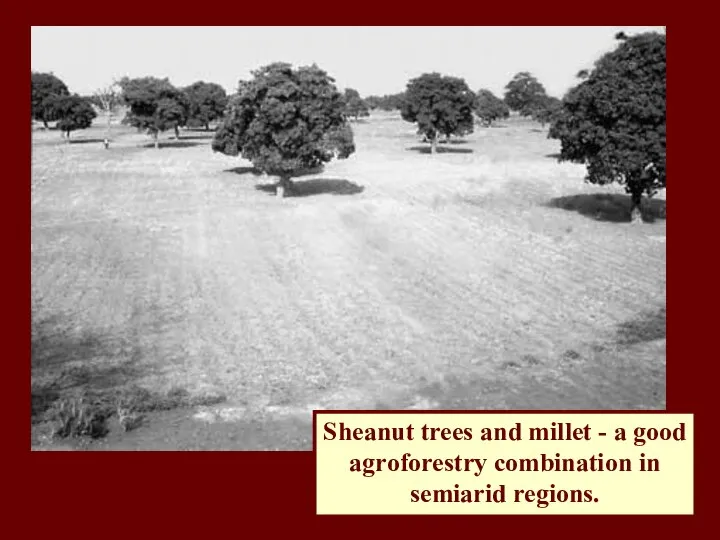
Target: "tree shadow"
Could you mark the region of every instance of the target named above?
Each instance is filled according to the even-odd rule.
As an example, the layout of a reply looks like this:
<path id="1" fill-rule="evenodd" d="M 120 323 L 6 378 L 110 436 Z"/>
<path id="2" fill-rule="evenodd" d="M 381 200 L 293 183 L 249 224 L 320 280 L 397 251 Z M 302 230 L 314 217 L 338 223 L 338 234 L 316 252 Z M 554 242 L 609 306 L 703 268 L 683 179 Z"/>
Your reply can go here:
<path id="1" fill-rule="evenodd" d="M 474 150 L 469 148 L 453 148 L 445 146 L 438 145 L 436 151 L 438 154 L 445 153 L 469 154 L 474 152 Z M 430 146 L 414 146 L 406 149 L 406 150 L 413 151 L 417 152 L 421 154 L 430 154 L 431 150 Z"/>
<path id="2" fill-rule="evenodd" d="M 186 134 L 181 137 L 181 140 L 185 141 L 186 140 L 193 141 L 197 140 L 204 141 L 211 141 L 214 136 L 214 132 L 202 132 L 206 134 L 198 134 L 188 135 Z"/>
<path id="3" fill-rule="evenodd" d="M 204 126 L 198 127 L 187 127 L 183 128 L 183 132 L 190 133 L 205 133 L 211 136 L 216 130 L 218 126 L 211 125 L 210 130 L 206 130 Z"/>
<path id="4" fill-rule="evenodd" d="M 31 329 L 31 363 L 33 378 L 42 382 L 33 382 L 31 386 L 31 415 L 33 422 L 42 421 L 42 415 L 58 400 L 79 390 L 88 391 L 103 391 L 124 387 L 141 376 L 142 372 L 134 355 L 126 359 L 117 358 L 118 343 L 116 338 L 101 335 L 93 331 L 84 331 L 79 334 L 72 333 L 59 317 L 49 317 L 39 321 L 33 319 Z"/>
<path id="5" fill-rule="evenodd" d="M 554 153 L 546 154 L 545 157 L 551 159 L 555 160 L 559 160 L 561 156 L 562 155 L 558 152 L 559 153 Z"/>
<path id="6" fill-rule="evenodd" d="M 305 197 L 324 194 L 341 195 L 354 195 L 364 192 L 364 187 L 344 179 L 326 178 L 321 178 L 295 182 L 293 182 L 293 186 L 287 197 Z M 258 190 L 275 195 L 276 191 L 276 184 L 258 184 L 254 187 Z"/>
<path id="7" fill-rule="evenodd" d="M 630 216 L 631 200 L 629 195 L 618 194 L 595 193 L 597 194 L 580 194 L 569 196 L 564 196 L 551 199 L 547 206 L 577 212 L 585 216 L 593 218 L 599 221 L 619 222 L 630 222 Z M 653 222 L 658 219 L 666 219 L 666 201 L 658 199 L 648 199 L 644 196 L 642 204 L 642 212 L 643 220 L 647 222 Z"/>
<path id="8" fill-rule="evenodd" d="M 92 138 L 78 139 L 74 139 L 70 138 L 70 144 L 101 144 L 103 143 L 105 139 L 103 138 Z M 109 139 L 107 139 L 111 142 L 113 141 Z"/>
<path id="9" fill-rule="evenodd" d="M 239 166 L 241 167 L 236 167 L 222 171 L 225 173 L 233 173 L 239 175 L 251 174 L 255 176 L 261 176 L 262 172 L 252 166 Z"/>
<path id="10" fill-rule="evenodd" d="M 640 314 L 634 319 L 620 323 L 617 327 L 617 343 L 626 346 L 666 338 L 666 307 L 664 306 L 654 311 L 646 311 Z"/>
<path id="11" fill-rule="evenodd" d="M 446 144 L 455 145 L 468 144 L 468 141 L 465 139 L 451 139 L 449 140 L 444 140 L 440 141 L 440 144 Z"/>
<path id="12" fill-rule="evenodd" d="M 198 146 L 202 145 L 204 143 L 194 142 L 186 142 L 182 141 L 166 141 L 160 142 L 158 146 L 160 149 L 167 148 L 186 148 Z M 155 143 L 148 143 L 141 146 L 144 148 L 155 148 Z"/>
<path id="13" fill-rule="evenodd" d="M 89 360 L 97 357 L 104 348 L 102 340 L 95 334 L 84 330 L 80 335 L 72 335 L 68 332 L 63 332 L 62 320 L 58 317 L 49 317 L 39 321 L 33 320 L 31 331 L 31 364 L 33 368 L 51 368 L 68 362 Z"/>
<path id="14" fill-rule="evenodd" d="M 263 176 L 263 172 L 253 166 L 240 166 L 224 170 L 223 172 L 236 174 L 240 175 L 251 174 L 254 176 Z M 326 169 L 322 165 L 317 167 L 304 169 L 295 172 L 292 176 L 294 178 L 312 175 L 321 174 Z"/>

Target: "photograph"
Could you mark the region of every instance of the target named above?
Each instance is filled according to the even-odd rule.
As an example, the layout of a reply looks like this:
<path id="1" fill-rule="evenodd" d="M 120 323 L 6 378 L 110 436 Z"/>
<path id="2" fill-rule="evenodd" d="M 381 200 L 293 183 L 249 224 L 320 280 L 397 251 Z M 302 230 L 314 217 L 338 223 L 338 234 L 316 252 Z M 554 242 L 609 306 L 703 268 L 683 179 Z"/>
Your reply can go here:
<path id="1" fill-rule="evenodd" d="M 312 451 L 314 411 L 665 411 L 666 399 L 666 26 L 31 26 L 30 31 L 31 95 L 31 451 Z"/>

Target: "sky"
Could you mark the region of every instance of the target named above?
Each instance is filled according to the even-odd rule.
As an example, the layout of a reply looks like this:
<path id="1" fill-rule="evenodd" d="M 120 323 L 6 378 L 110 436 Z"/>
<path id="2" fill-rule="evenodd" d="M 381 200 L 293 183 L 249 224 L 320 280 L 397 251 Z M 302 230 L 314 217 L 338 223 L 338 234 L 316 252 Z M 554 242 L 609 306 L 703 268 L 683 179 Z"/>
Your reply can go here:
<path id="1" fill-rule="evenodd" d="M 501 96 L 505 85 L 519 71 L 529 71 L 543 84 L 549 94 L 560 97 L 577 82 L 576 72 L 592 67 L 595 60 L 615 47 L 614 35 L 621 30 L 629 35 L 647 31 L 665 32 L 665 27 L 600 26 L 448 27 L 360 27 L 356 26 L 286 27 L 66 27 L 31 27 L 31 71 L 52 72 L 66 83 L 71 92 L 87 95 L 124 76 L 135 77 L 147 76 L 168 77 L 175 86 L 185 86 L 199 80 L 218 83 L 230 93 L 234 92 L 238 80 L 249 78 L 252 71 L 271 62 L 282 61 L 298 66 L 316 64 L 331 75 L 339 88 L 356 88 L 363 96 L 388 94 L 403 91 L 409 79 L 431 71 L 464 78 L 472 90 L 487 88 Z"/>

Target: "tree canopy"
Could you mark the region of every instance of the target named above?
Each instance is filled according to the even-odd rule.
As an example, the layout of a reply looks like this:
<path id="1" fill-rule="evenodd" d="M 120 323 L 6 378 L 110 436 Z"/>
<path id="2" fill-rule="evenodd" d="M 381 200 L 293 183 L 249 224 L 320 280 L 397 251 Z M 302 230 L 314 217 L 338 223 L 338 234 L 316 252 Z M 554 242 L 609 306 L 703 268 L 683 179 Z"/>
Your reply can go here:
<path id="1" fill-rule="evenodd" d="M 283 197 L 287 188 L 291 188 L 291 177 L 304 170 L 315 168 L 336 158 L 347 159 L 355 150 L 353 134 L 345 115 L 345 100 L 334 84 L 334 79 L 316 65 L 294 68 L 288 63 L 274 63 L 253 71 L 253 79 L 239 83 L 237 94 L 230 99 L 226 114 L 212 141 L 212 151 L 234 156 L 239 155 L 252 162 L 256 169 L 268 174 L 279 176 L 278 195 Z"/>
<path id="2" fill-rule="evenodd" d="M 57 120 L 57 112 L 55 106 L 57 98 L 70 95 L 70 93 L 65 83 L 52 73 L 31 72 L 31 104 L 32 118 L 42 122 L 47 127 L 47 122 Z"/>
<path id="3" fill-rule="evenodd" d="M 69 140 L 71 132 L 80 129 L 84 129 L 88 128 L 92 125 L 92 121 L 97 115 L 89 99 L 75 94 L 71 95 L 56 97 L 54 103 L 55 114 L 58 120 L 57 124 L 57 128 L 63 132 Z"/>
<path id="4" fill-rule="evenodd" d="M 541 106 L 542 101 L 548 96 L 544 87 L 530 72 L 519 72 L 513 78 L 505 87 L 506 91 L 503 99 L 510 109 L 518 112 L 522 116 L 531 117 L 534 110 Z"/>
<path id="5" fill-rule="evenodd" d="M 139 129 L 145 130 L 152 135 L 155 140 L 156 147 L 158 147 L 158 134 L 169 129 L 174 129 L 177 137 L 179 127 L 186 124 L 188 113 L 188 100 L 183 91 L 173 86 L 167 78 L 146 77 L 131 79 L 126 77 L 119 81 L 124 102 L 129 107 L 129 111 L 125 118 L 125 122 Z"/>
<path id="6" fill-rule="evenodd" d="M 197 81 L 184 89 L 188 99 L 188 125 L 193 126 L 202 126 L 209 130 L 209 123 L 222 118 L 228 99 L 224 88 L 218 84 L 201 81 Z"/>
<path id="7" fill-rule="evenodd" d="M 491 91 L 487 89 L 480 89 L 476 95 L 477 99 L 475 112 L 484 126 L 489 126 L 498 119 L 508 118 L 510 113 L 508 106 L 498 97 Z"/>
<path id="8" fill-rule="evenodd" d="M 619 183 L 625 186 L 632 199 L 632 221 L 640 221 L 640 205 L 643 193 L 651 196 L 666 185 L 666 36 L 658 33 L 644 33 L 630 37 L 618 35 L 619 45 L 599 59 L 590 73 L 564 96 L 562 112 L 550 128 L 549 136 L 561 141 L 560 160 L 585 164 L 587 168 L 586 181 L 596 184 Z"/>
<path id="9" fill-rule="evenodd" d="M 531 117 L 543 126 L 550 123 L 558 117 L 562 109 L 562 101 L 556 97 L 550 96 L 544 96 L 531 106 L 529 110 Z"/>
<path id="10" fill-rule="evenodd" d="M 419 133 L 431 141 L 431 153 L 435 153 L 438 136 L 464 135 L 473 132 L 475 101 L 475 96 L 463 79 L 450 76 L 444 76 L 438 73 L 428 73 L 413 79 L 408 82 L 401 113 L 404 120 L 417 124 Z"/>
<path id="11" fill-rule="evenodd" d="M 358 91 L 351 88 L 346 88 L 344 96 L 346 103 L 346 113 L 349 117 L 353 117 L 357 120 L 360 117 L 365 117 L 369 116 L 369 107 L 361 97 Z"/>

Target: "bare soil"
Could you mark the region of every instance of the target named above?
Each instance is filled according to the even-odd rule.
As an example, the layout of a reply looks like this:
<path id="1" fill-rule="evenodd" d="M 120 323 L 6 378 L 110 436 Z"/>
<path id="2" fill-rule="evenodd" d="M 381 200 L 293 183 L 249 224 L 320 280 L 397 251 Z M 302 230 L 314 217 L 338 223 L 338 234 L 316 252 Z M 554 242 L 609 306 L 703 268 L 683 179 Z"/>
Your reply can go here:
<path id="1" fill-rule="evenodd" d="M 281 200 L 273 196 L 270 179 L 257 174 L 248 162 L 212 153 L 209 132 L 185 131 L 180 141 L 164 139 L 160 151 L 148 146 L 149 138 L 115 125 L 110 150 L 103 149 L 104 126 L 73 134 L 74 142 L 65 145 L 56 131 L 34 131 L 32 174 L 32 374 L 34 393 L 41 393 L 73 370 L 85 373 L 61 391 L 138 385 L 158 392 L 180 387 L 193 394 L 214 393 L 228 396 L 224 404 L 148 414 L 143 426 L 126 434 L 115 428 L 104 440 L 80 447 L 103 449 L 310 449 L 312 409 L 665 409 L 665 365 L 666 229 L 664 193 L 646 206 L 643 226 L 629 224 L 629 200 L 619 188 L 585 185 L 583 166 L 555 162 L 559 146 L 534 124 L 514 120 L 442 146 L 440 154 L 426 155 L 413 127 L 394 115 L 378 114 L 354 126 L 357 154 L 296 180 L 296 196 Z M 46 423 L 33 424 L 33 448 L 78 448 L 79 441 L 48 441 Z"/>

